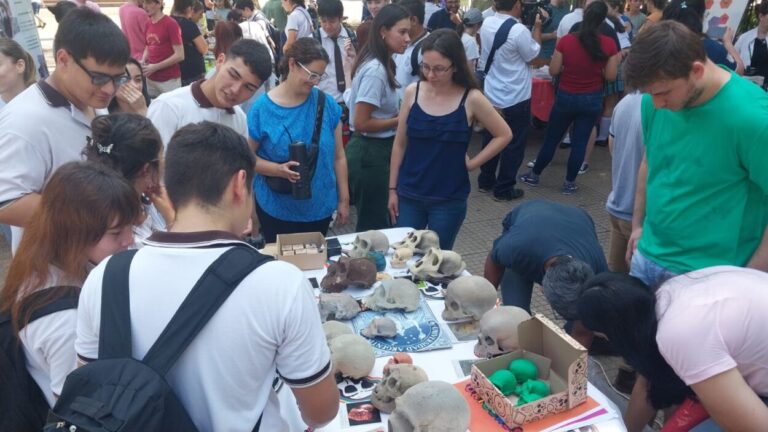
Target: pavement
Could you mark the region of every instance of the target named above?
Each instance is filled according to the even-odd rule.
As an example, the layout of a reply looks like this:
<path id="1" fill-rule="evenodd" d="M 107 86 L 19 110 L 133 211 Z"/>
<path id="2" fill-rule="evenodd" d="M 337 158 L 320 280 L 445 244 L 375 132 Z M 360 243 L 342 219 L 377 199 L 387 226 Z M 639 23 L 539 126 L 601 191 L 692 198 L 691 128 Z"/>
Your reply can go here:
<path id="1" fill-rule="evenodd" d="M 573 195 L 567 196 L 561 194 L 560 190 L 564 177 L 569 150 L 558 149 L 554 159 L 542 176 L 540 185 L 535 189 L 523 184 L 517 185 L 525 191 L 525 197 L 511 202 L 494 202 L 492 195 L 481 193 L 476 189 L 478 171 L 470 174 L 473 190 L 469 196 L 467 216 L 455 243 L 455 251 L 461 254 L 467 265 L 467 271 L 482 275 L 484 262 L 494 239 L 501 233 L 501 221 L 511 209 L 523 202 L 535 199 L 546 199 L 580 207 L 586 210 L 594 220 L 599 241 L 607 254 L 609 241 L 610 223 L 605 208 L 605 202 L 611 187 L 610 156 L 607 148 L 597 147 L 593 153 L 589 172 L 578 177 L 579 191 Z M 615 377 L 619 359 L 615 357 L 594 357 L 604 367 L 607 381 L 598 367 L 598 375 L 589 375 L 593 381 L 600 381 L 598 387 L 620 406 L 625 406 L 625 399 L 611 390 L 607 383 Z M 53 69 L 52 45 L 56 27 L 55 20 L 47 9 L 42 9 L 41 16 L 49 24 L 39 32 L 49 68 Z M 543 314 L 562 326 L 563 321 L 555 314 L 544 297 L 538 285 L 534 290 L 532 305 L 533 312 Z M 534 159 L 543 141 L 545 130 L 532 128 L 529 136 L 525 162 Z M 4 280 L 10 257 L 10 246 L 0 235 L 0 280 Z M 358 1 L 344 1 L 346 16 L 359 17 L 362 3 Z M 352 232 L 354 225 L 354 210 L 351 223 L 341 227 L 335 227 L 329 235 Z M 475 133 L 470 148 L 470 154 L 476 154 L 480 149 L 480 137 Z M 102 8 L 103 12 L 117 21 L 117 8 Z M 524 173 L 527 168 L 523 165 L 520 171 Z"/>

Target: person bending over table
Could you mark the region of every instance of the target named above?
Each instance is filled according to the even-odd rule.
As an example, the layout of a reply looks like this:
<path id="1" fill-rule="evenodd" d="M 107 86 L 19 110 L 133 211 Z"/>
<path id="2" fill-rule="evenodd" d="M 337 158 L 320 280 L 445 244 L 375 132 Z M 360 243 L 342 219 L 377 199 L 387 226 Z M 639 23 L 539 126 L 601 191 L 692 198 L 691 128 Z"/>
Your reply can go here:
<path id="1" fill-rule="evenodd" d="M 687 397 L 696 397 L 712 418 L 690 430 L 695 431 L 763 431 L 768 423 L 768 408 L 765 404 L 768 393 L 768 328 L 763 317 L 768 307 L 768 274 L 756 270 L 730 266 L 717 266 L 699 270 L 669 279 L 655 293 L 639 279 L 624 274 L 610 273 L 596 276 L 585 284 L 576 311 L 586 328 L 607 336 L 611 344 L 640 375 L 634 387 L 625 418 L 629 432 L 641 430 L 655 414 L 655 410 L 681 403 Z"/>

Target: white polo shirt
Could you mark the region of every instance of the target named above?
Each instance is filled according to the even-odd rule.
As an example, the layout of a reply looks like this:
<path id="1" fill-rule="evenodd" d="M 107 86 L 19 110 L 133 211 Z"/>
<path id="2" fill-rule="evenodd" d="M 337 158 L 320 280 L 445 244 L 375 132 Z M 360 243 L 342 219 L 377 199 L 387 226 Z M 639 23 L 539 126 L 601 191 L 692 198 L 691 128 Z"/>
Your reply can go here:
<path id="1" fill-rule="evenodd" d="M 284 431 L 289 428 L 278 417 L 279 407 L 271 385 L 276 371 L 287 385 L 298 388 L 314 385 L 331 372 L 330 353 L 326 343 L 313 290 L 299 269 L 286 262 L 274 261 L 262 265 L 245 278 L 222 305 L 169 372 L 167 379 L 199 430 L 215 432 L 250 431 L 264 411 L 262 430 Z M 134 357 L 143 358 L 203 273 L 215 260 L 235 244 L 244 244 L 230 233 L 210 231 L 190 233 L 158 232 L 149 237 L 133 259 L 129 278 L 133 347 Z M 81 292 L 77 321 L 76 353 L 83 361 L 90 361 L 98 356 L 102 284 L 107 259 L 89 274 Z"/>
<path id="2" fill-rule="evenodd" d="M 518 22 L 511 28 L 506 42 L 497 49 L 489 71 L 486 77 L 484 87 L 485 95 L 496 108 L 507 108 L 531 98 L 532 78 L 531 66 L 528 64 L 539 54 L 540 45 L 534 40 L 530 31 L 527 27 Z M 480 64 L 485 65 L 492 46 L 495 35 L 505 20 L 512 18 L 509 15 L 498 13 L 484 20 L 480 32 L 482 52 Z"/>
<path id="3" fill-rule="evenodd" d="M 204 80 L 199 80 L 187 86 L 179 88 L 161 95 L 150 104 L 147 115 L 159 132 L 167 150 L 167 145 L 174 133 L 181 128 L 191 123 L 196 123 L 204 121 L 209 121 L 231 127 L 240 134 L 248 138 L 246 115 L 239 106 L 224 109 L 215 107 L 205 95 L 200 87 Z"/>
<path id="4" fill-rule="evenodd" d="M 317 87 L 324 92 L 332 96 L 336 102 L 343 103 L 343 93 L 338 90 L 338 80 L 336 74 L 336 67 L 334 49 L 334 42 L 321 27 L 319 30 L 321 40 L 320 41 L 322 46 L 328 55 L 329 59 L 325 72 L 328 76 L 318 83 Z M 339 36 L 335 42 L 339 47 L 343 59 L 345 55 L 345 45 L 346 39 L 351 38 L 349 32 L 346 27 L 342 26 Z M 339 79 L 344 80 L 344 76 Z"/>
<path id="5" fill-rule="evenodd" d="M 403 54 L 393 54 L 392 57 L 396 66 L 395 77 L 400 86 L 396 89 L 399 101 L 402 101 L 406 87 L 412 83 L 420 80 L 420 72 L 417 70 L 415 75 L 412 74 L 413 71 L 411 59 L 415 46 L 424 40 L 430 33 L 426 31 L 419 37 L 411 42 L 406 49 Z M 417 64 L 420 64 L 422 60 L 422 55 L 420 51 L 417 55 Z"/>
<path id="6" fill-rule="evenodd" d="M 560 22 L 558 26 L 556 34 L 558 39 L 568 34 L 573 26 L 579 22 L 583 21 L 583 8 L 576 8 L 571 12 L 565 15 Z"/>
<path id="7" fill-rule="evenodd" d="M 0 206 L 8 204 L 30 193 L 40 193 L 50 177 L 60 166 L 68 162 L 82 159 L 81 152 L 90 133 L 91 118 L 73 105 L 59 92 L 43 79 L 36 84 L 29 87 L 10 102 L 0 111 Z M 15 252 L 23 233 L 23 228 L 12 226 L 12 252 Z M 107 110 L 96 110 L 96 115 L 107 114 Z"/>

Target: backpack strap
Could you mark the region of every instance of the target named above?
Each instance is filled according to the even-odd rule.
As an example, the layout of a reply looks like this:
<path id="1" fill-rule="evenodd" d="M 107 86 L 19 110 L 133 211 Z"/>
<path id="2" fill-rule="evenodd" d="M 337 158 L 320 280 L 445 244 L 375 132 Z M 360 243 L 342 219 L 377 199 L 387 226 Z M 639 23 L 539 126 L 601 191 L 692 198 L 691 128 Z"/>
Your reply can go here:
<path id="1" fill-rule="evenodd" d="M 165 375 L 242 280 L 262 264 L 274 259 L 261 254 L 251 247 L 244 245 L 236 245 L 224 253 L 208 267 L 182 303 L 166 327 L 141 361 L 161 375 Z"/>
<path id="2" fill-rule="evenodd" d="M 26 303 L 36 298 L 45 296 L 50 292 L 54 290 L 61 291 L 60 297 L 44 306 L 37 309 L 33 312 L 27 325 L 36 320 L 48 315 L 65 310 L 76 309 L 78 306 L 80 287 L 72 286 L 56 286 L 46 288 L 36 291 L 23 299 L 22 302 Z M 0 313 L 0 324 L 4 324 L 12 321 L 10 310 Z M 19 317 L 24 318 L 27 312 L 25 305 L 22 305 Z M 19 321 L 19 329 L 20 331 L 23 327 Z"/>
<path id="3" fill-rule="evenodd" d="M 326 93 L 317 88 L 318 101 L 317 102 L 317 110 L 315 122 L 315 126 L 311 140 L 308 165 L 309 165 L 309 181 L 311 182 L 314 176 L 316 170 L 317 160 L 319 153 L 319 143 L 322 130 L 322 126 L 324 113 L 324 108 L 326 100 Z"/>
<path id="4" fill-rule="evenodd" d="M 426 37 L 429 35 L 429 32 L 425 30 L 423 34 L 414 44 L 411 54 L 410 62 L 412 70 L 411 71 L 411 76 L 417 76 L 419 73 L 419 67 L 418 56 L 421 50 L 421 45 Z"/>
<path id="5" fill-rule="evenodd" d="M 132 340 L 130 320 L 129 288 L 128 290 L 130 266 L 135 255 L 138 250 L 127 250 L 111 257 L 107 263 L 102 280 L 101 318 L 100 322 L 98 359 L 103 359 L 132 357 Z"/>
<path id="6" fill-rule="evenodd" d="M 492 46 L 487 59 L 485 63 L 484 72 L 486 75 L 489 71 L 492 63 L 496 53 L 497 49 L 501 47 L 508 38 L 511 28 L 518 22 L 514 18 L 510 17 L 502 23 L 495 35 Z"/>

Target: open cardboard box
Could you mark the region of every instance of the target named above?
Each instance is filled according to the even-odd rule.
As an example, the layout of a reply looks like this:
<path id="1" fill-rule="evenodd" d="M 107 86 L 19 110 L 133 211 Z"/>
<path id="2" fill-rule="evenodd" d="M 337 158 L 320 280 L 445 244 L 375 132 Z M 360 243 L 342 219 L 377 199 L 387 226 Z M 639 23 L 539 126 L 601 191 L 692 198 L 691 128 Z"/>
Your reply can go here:
<path id="1" fill-rule="evenodd" d="M 320 232 L 311 232 L 309 233 L 283 234 L 278 234 L 276 239 L 277 243 L 277 259 L 291 263 L 303 270 L 312 270 L 324 268 L 327 258 L 327 247 L 325 238 Z M 283 245 L 304 245 L 306 244 L 316 244 L 318 248 L 318 253 L 295 255 L 283 255 Z"/>
<path id="2" fill-rule="evenodd" d="M 519 324 L 518 331 L 520 350 L 475 363 L 472 368 L 471 379 L 474 388 L 497 415 L 510 427 L 520 426 L 572 408 L 587 401 L 587 350 L 544 316 L 537 313 L 534 317 Z M 530 403 L 515 407 L 518 398 L 513 394 L 506 397 L 486 378 L 497 370 L 506 368 L 511 360 L 522 357 L 532 360 L 539 368 L 539 378 L 549 383 L 552 391 L 551 395 Z"/>

